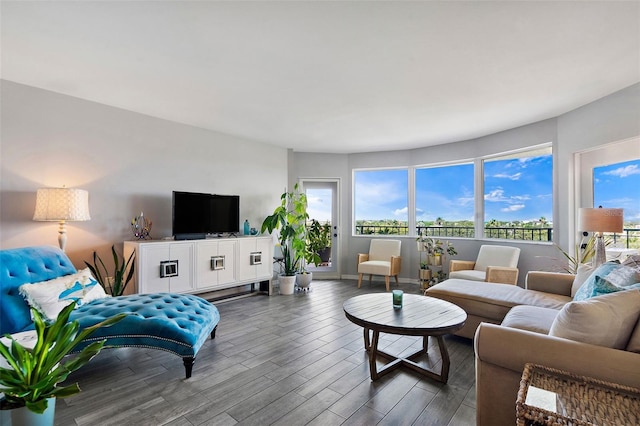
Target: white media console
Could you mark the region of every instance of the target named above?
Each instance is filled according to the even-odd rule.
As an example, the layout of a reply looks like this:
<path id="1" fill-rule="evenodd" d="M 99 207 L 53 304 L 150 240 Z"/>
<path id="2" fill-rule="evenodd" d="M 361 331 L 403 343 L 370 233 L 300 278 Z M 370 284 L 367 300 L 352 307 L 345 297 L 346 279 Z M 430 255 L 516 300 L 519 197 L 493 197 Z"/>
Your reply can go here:
<path id="1" fill-rule="evenodd" d="M 269 236 L 246 236 L 189 240 L 128 241 L 124 243 L 124 258 L 128 259 L 135 250 L 135 292 L 140 294 L 160 292 L 187 293 L 200 293 L 224 289 L 249 284 L 260 283 L 260 291 L 267 291 L 271 296 L 271 283 L 273 271 L 273 238 Z"/>

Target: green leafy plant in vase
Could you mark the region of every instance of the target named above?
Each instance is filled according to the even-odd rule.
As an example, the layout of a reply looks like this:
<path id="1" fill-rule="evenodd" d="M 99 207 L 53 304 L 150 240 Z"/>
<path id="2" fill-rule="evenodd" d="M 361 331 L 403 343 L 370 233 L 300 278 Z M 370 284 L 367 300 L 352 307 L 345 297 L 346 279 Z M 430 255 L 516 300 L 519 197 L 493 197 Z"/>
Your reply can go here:
<path id="1" fill-rule="evenodd" d="M 311 223 L 308 227 L 308 248 L 311 253 L 311 257 L 313 258 L 313 262 L 316 266 L 320 263 L 329 261 L 331 244 L 331 227 L 330 223 L 321 224 L 318 220 L 312 218 Z"/>
<path id="2" fill-rule="evenodd" d="M 273 213 L 265 218 L 260 229 L 262 233 L 271 233 L 275 230 L 279 231 L 278 239 L 283 255 L 283 275 L 286 277 L 294 277 L 294 282 L 296 274 L 301 268 L 301 264 L 307 251 L 307 246 L 306 223 L 308 219 L 306 194 L 300 191 L 298 184 L 294 184 L 293 191 L 285 191 L 281 196 L 281 204 L 275 209 Z"/>
<path id="3" fill-rule="evenodd" d="M 113 296 L 119 296 L 123 295 L 128 284 L 133 278 L 135 267 L 135 252 L 131 253 L 128 259 L 125 261 L 124 257 L 120 258 L 115 249 L 114 245 L 111 248 L 114 266 L 113 274 L 110 275 L 108 270 L 100 256 L 94 250 L 93 255 L 93 265 L 85 261 L 86 266 L 88 267 L 96 279 L 105 290 L 109 294 Z"/>
<path id="4" fill-rule="evenodd" d="M 8 362 L 9 368 L 0 368 L 0 392 L 5 393 L 2 402 L 3 409 L 17 409 L 24 407 L 34 413 L 42 414 L 48 408 L 50 398 L 65 398 L 81 391 L 77 383 L 59 386 L 74 371 L 83 366 L 101 351 L 106 340 L 90 343 L 74 356 L 65 359 L 79 343 L 88 337 L 98 328 L 112 325 L 124 318 L 126 314 L 119 314 L 87 328 L 80 329 L 78 321 L 69 321 L 69 317 L 77 302 L 73 302 L 61 311 L 55 321 L 47 322 L 36 309 L 31 309 L 36 335 L 36 342 L 33 349 L 27 349 L 9 335 L 4 336 L 11 340 L 9 345 L 0 342 L 0 355 Z"/>

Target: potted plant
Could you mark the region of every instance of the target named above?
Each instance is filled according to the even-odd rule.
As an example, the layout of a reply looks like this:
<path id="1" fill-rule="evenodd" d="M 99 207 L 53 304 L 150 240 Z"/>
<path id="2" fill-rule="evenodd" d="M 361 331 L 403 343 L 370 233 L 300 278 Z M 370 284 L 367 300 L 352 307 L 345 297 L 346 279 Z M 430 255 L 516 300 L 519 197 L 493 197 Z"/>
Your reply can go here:
<path id="1" fill-rule="evenodd" d="M 125 263 L 124 256 L 121 260 L 114 247 L 113 244 L 111 248 L 114 265 L 114 270 L 112 275 L 110 275 L 103 261 L 95 251 L 93 253 L 93 264 L 85 263 L 99 283 L 100 283 L 107 293 L 113 296 L 122 296 L 128 284 L 133 277 L 135 266 L 134 259 L 136 254 L 133 251 Z"/>
<path id="2" fill-rule="evenodd" d="M 280 277 L 280 290 L 282 294 L 293 294 L 297 272 L 300 270 L 301 262 L 307 249 L 306 222 L 308 218 L 306 194 L 299 191 L 299 187 L 296 183 L 292 192 L 285 191 L 281 196 L 281 204 L 274 210 L 273 214 L 266 217 L 263 222 L 261 228 L 262 233 L 266 232 L 270 233 L 275 230 L 279 231 L 278 239 L 280 244 L 283 256 L 283 273 Z"/>
<path id="3" fill-rule="evenodd" d="M 320 263 L 325 263 L 329 262 L 331 254 L 331 227 L 330 223 L 321 224 L 317 219 L 312 219 L 308 229 L 308 237 L 310 249 L 313 253 L 317 253 L 319 260 L 315 262 L 316 266 Z"/>
<path id="4" fill-rule="evenodd" d="M 436 266 L 442 265 L 442 254 L 455 255 L 458 253 L 450 242 L 437 239 L 421 234 L 416 239 L 419 251 L 426 252 L 430 264 Z"/>
<path id="5" fill-rule="evenodd" d="M 69 321 L 69 317 L 77 302 L 73 302 L 61 311 L 54 322 L 46 322 L 36 309 L 31 309 L 36 335 L 36 344 L 30 351 L 8 335 L 10 346 L 0 342 L 0 353 L 8 364 L 9 368 L 0 368 L 0 392 L 5 394 L 1 402 L 3 409 L 10 409 L 14 425 L 25 424 L 24 418 L 36 415 L 44 415 L 52 426 L 55 407 L 55 398 L 64 398 L 78 393 L 80 389 L 77 383 L 61 386 L 57 386 L 68 378 L 70 373 L 80 368 L 100 352 L 106 340 L 91 343 L 82 349 L 76 356 L 64 359 L 79 343 L 101 327 L 109 326 L 121 320 L 126 314 L 118 314 L 95 325 L 80 330 L 78 321 Z"/>

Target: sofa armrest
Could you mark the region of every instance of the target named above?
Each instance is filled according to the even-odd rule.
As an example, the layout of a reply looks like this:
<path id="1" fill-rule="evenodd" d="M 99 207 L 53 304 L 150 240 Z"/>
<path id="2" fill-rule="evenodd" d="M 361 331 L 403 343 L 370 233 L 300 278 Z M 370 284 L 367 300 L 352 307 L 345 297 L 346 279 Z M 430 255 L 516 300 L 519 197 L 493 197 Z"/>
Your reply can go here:
<path id="1" fill-rule="evenodd" d="M 562 295 L 571 296 L 571 289 L 575 276 L 571 274 L 554 272 L 534 271 L 529 271 L 525 280 L 525 288 L 527 289 Z"/>
<path id="2" fill-rule="evenodd" d="M 477 329 L 474 340 L 476 359 L 476 425 L 515 424 L 515 403 L 525 362 L 531 362 L 577 374 L 632 387 L 640 388 L 640 354 L 593 345 L 522 330 L 482 322 Z"/>
<path id="3" fill-rule="evenodd" d="M 401 270 L 401 257 L 399 256 L 393 256 L 391 257 L 390 276 L 394 276 L 399 274 Z"/>
<path id="4" fill-rule="evenodd" d="M 357 258 L 357 264 L 359 264 L 361 263 L 369 260 L 369 255 L 367 254 L 358 253 Z"/>
<path id="5" fill-rule="evenodd" d="M 475 261 L 457 260 L 452 260 L 454 259 L 450 260 L 449 268 L 449 272 L 457 271 L 462 270 L 471 270 L 473 269 L 475 265 Z"/>
<path id="6" fill-rule="evenodd" d="M 503 267 L 495 266 L 487 266 L 486 271 L 486 282 L 514 284 L 514 286 L 517 282 L 519 272 L 518 268 Z"/>

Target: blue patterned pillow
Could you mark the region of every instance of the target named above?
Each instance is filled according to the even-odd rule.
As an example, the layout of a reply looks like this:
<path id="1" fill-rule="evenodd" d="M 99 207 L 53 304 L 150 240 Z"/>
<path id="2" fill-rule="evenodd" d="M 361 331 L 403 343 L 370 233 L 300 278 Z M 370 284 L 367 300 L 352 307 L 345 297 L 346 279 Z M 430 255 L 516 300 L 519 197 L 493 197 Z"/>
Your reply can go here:
<path id="1" fill-rule="evenodd" d="M 579 301 L 600 295 L 633 288 L 639 288 L 634 285 L 640 283 L 635 269 L 620 265 L 618 261 L 611 261 L 603 264 L 592 273 L 576 293 L 573 300 Z"/>
<path id="2" fill-rule="evenodd" d="M 76 301 L 78 306 L 93 300 L 108 297 L 102 288 L 95 279 L 88 268 L 86 268 L 74 274 L 63 276 L 47 281 L 36 283 L 24 284 L 19 287 L 20 294 L 24 297 L 30 306 L 36 309 L 44 315 L 48 320 L 55 320 L 64 307 Z"/>

